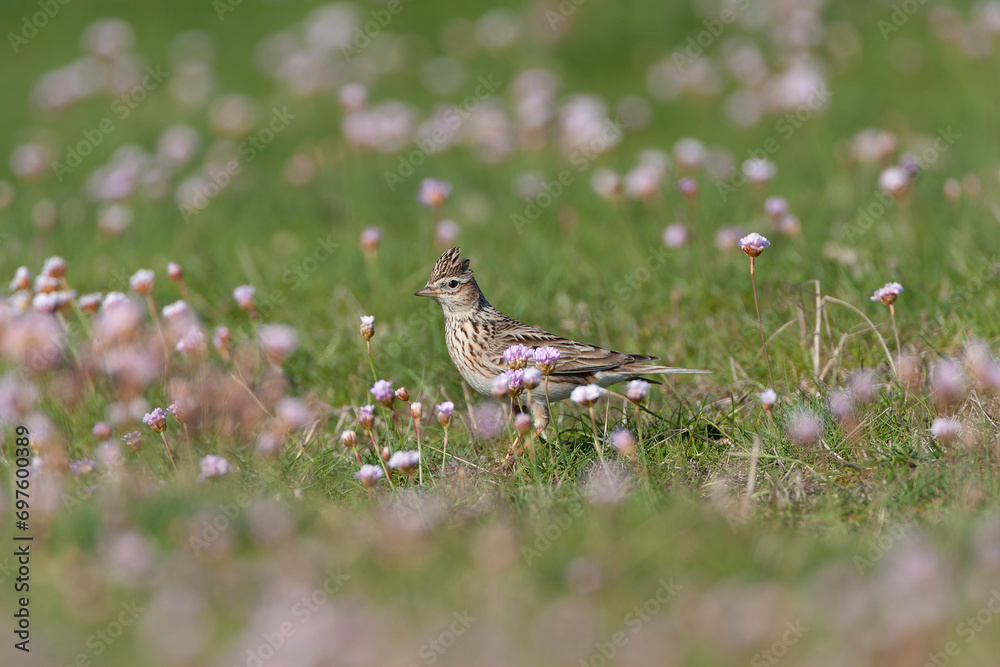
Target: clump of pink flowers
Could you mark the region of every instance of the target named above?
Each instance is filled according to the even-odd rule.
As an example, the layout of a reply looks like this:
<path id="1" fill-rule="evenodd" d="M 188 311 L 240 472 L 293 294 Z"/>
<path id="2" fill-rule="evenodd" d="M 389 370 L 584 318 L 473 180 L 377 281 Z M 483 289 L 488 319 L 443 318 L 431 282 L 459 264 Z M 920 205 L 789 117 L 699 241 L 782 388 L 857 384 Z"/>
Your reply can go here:
<path id="1" fill-rule="evenodd" d="M 529 360 L 533 360 L 533 351 L 522 344 L 515 344 L 504 351 L 504 358 L 509 368 L 513 370 L 522 369 L 526 367 Z"/>
<path id="2" fill-rule="evenodd" d="M 370 392 L 377 402 L 384 407 L 391 408 L 396 397 L 392 386 L 392 382 L 383 379 L 376 382 L 370 390 Z"/>

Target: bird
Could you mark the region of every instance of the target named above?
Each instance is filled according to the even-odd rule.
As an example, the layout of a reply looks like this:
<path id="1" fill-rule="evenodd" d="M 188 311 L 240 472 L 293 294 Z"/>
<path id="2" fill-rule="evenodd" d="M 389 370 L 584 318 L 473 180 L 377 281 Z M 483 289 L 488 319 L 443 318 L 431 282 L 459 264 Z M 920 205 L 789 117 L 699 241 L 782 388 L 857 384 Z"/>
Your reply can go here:
<path id="1" fill-rule="evenodd" d="M 559 358 L 545 382 L 545 391 L 530 392 L 530 407 L 519 403 L 519 408 L 529 407 L 535 429 L 541 433 L 549 423 L 548 403 L 567 399 L 576 387 L 595 384 L 605 387 L 644 376 L 683 373 L 708 373 L 712 371 L 644 364 L 659 358 L 642 354 L 628 354 L 568 339 L 548 332 L 536 326 L 527 325 L 502 313 L 488 302 L 474 277 L 469 258 L 462 260 L 460 247 L 452 247 L 439 257 L 424 287 L 415 292 L 414 296 L 431 298 L 441 306 L 444 316 L 446 345 L 453 363 L 464 380 L 478 393 L 489 396 L 494 380 L 509 367 L 503 353 L 512 346 L 523 345 L 532 351 L 541 347 L 551 347 L 559 351 Z"/>

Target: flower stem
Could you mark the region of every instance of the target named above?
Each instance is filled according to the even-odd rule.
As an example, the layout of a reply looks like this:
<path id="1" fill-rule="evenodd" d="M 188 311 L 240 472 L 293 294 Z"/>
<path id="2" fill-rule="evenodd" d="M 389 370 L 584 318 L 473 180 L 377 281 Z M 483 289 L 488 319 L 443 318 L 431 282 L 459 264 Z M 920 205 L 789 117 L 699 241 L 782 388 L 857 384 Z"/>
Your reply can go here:
<path id="1" fill-rule="evenodd" d="M 395 486 L 389 471 L 378 447 L 373 430 L 368 430 L 374 452 L 382 467 L 388 484 L 389 484 L 390 488 L 394 488 Z"/>
<path id="2" fill-rule="evenodd" d="M 177 467 L 170 447 L 164 432 L 161 432 L 160 434 L 163 441 L 168 454 L 168 457 L 172 465 L 175 472 L 177 471 Z"/>
<path id="3" fill-rule="evenodd" d="M 443 475 L 444 467 L 446 462 L 448 439 L 448 428 L 446 425 L 444 428 L 444 438 L 442 448 L 442 462 L 441 466 Z"/>
<path id="4" fill-rule="evenodd" d="M 635 417 L 638 439 L 639 455 L 643 473 L 643 479 L 648 482 L 648 463 L 646 453 L 644 446 L 643 428 L 642 426 L 639 405 L 635 404 Z"/>
<path id="5" fill-rule="evenodd" d="M 418 479 L 420 484 L 423 485 L 423 465 L 422 446 L 421 429 L 420 422 L 414 418 L 414 424 L 416 432 L 416 437 L 418 450 Z"/>
<path id="6" fill-rule="evenodd" d="M 529 456 L 531 461 L 535 487 L 538 491 L 540 498 L 542 495 L 542 488 L 540 472 L 537 459 L 535 443 L 535 437 L 534 428 L 528 430 L 527 441 Z"/>
<path id="7" fill-rule="evenodd" d="M 696 229 L 698 228 L 698 209 L 699 209 L 697 196 L 693 197 L 685 197 L 685 205 L 688 216 L 688 220 L 691 225 L 691 228 Z"/>
<path id="8" fill-rule="evenodd" d="M 895 314 L 894 304 L 889 304 L 890 314 L 894 332 L 897 350 L 896 372 L 898 377 L 898 371 L 901 358 L 901 348 Z"/>
<path id="9" fill-rule="evenodd" d="M 774 384 L 763 330 L 755 282 L 755 268 L 754 257 L 750 257 L 750 273 L 754 298 L 755 309 L 758 322 L 761 341 L 766 363 L 769 377 L 770 387 Z"/>
<path id="10" fill-rule="evenodd" d="M 548 375 L 544 375 L 544 387 L 546 406 L 546 410 L 550 423 L 554 419 L 548 392 Z M 549 452 L 550 464 L 557 483 L 559 482 L 552 445 L 546 439 L 546 446 Z M 556 436 L 556 441 L 560 442 L 560 431 L 558 425 L 555 426 Z"/>
<path id="11" fill-rule="evenodd" d="M 371 351 L 371 345 L 370 341 L 366 341 L 368 359 L 370 368 L 374 379 L 377 383 L 378 378 L 374 368 Z"/>

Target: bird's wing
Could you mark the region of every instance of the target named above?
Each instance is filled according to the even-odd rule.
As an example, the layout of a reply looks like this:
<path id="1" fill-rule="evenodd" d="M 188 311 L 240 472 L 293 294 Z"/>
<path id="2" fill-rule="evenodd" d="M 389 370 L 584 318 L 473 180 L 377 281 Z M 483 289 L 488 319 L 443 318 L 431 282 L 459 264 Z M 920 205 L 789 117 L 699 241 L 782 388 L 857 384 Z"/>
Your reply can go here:
<path id="1" fill-rule="evenodd" d="M 558 349 L 560 353 L 560 359 L 555 368 L 555 374 L 590 374 L 600 371 L 614 370 L 625 364 L 637 362 L 654 360 L 658 357 L 627 354 L 567 339 L 550 333 L 540 328 L 516 323 L 516 326 L 500 328 L 491 339 L 492 344 L 489 354 L 491 361 L 502 367 L 506 365 L 502 354 L 509 347 L 518 343 L 530 348 L 549 346 Z"/>

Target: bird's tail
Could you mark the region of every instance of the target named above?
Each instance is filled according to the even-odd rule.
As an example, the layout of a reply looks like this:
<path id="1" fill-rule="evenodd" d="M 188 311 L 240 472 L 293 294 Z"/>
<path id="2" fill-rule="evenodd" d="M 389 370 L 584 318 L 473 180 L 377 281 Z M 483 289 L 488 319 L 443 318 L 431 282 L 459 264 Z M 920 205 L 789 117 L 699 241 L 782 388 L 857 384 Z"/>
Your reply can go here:
<path id="1" fill-rule="evenodd" d="M 621 371 L 638 375 L 657 374 L 655 375 L 666 374 L 702 374 L 713 373 L 709 370 L 704 370 L 652 365 L 635 364 L 631 364 L 622 368 Z"/>

